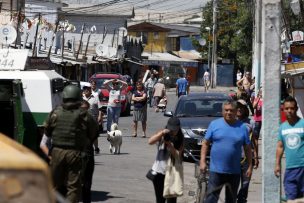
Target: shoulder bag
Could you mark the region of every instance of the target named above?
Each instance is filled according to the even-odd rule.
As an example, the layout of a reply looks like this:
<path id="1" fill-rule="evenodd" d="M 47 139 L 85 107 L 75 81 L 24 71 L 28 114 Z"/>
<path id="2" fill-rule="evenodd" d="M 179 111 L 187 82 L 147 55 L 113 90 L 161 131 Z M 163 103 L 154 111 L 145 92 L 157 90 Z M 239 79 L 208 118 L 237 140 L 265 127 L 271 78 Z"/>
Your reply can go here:
<path id="1" fill-rule="evenodd" d="M 168 160 L 167 165 L 165 176 L 164 185 L 163 197 L 165 198 L 169 198 L 178 197 L 183 195 L 183 168 L 182 161 L 180 157 L 181 156 L 175 156 L 177 157 L 170 156 Z"/>

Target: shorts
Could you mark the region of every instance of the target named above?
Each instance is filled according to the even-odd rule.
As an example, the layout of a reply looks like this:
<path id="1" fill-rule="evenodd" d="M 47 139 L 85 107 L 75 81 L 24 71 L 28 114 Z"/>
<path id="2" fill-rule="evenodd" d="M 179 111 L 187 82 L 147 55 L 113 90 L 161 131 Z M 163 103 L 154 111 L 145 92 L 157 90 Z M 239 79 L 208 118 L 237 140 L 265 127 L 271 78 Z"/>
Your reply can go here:
<path id="1" fill-rule="evenodd" d="M 303 197 L 304 191 L 304 167 L 302 167 L 298 168 L 286 169 L 284 177 L 284 186 L 286 198 L 289 200 L 292 200 Z"/>
<path id="2" fill-rule="evenodd" d="M 254 124 L 253 130 L 253 134 L 257 140 L 260 136 L 260 134 L 262 123 L 261 121 L 255 121 Z"/>

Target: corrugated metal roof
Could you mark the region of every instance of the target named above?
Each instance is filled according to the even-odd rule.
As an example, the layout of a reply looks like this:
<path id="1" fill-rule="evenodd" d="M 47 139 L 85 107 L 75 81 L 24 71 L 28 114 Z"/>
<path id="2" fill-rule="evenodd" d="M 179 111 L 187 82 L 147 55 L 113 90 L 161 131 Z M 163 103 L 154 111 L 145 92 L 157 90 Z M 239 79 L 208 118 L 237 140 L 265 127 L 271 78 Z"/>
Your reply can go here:
<path id="1" fill-rule="evenodd" d="M 182 58 L 193 60 L 197 60 L 201 59 L 200 53 L 194 50 L 190 51 L 173 51 L 174 54 Z"/>

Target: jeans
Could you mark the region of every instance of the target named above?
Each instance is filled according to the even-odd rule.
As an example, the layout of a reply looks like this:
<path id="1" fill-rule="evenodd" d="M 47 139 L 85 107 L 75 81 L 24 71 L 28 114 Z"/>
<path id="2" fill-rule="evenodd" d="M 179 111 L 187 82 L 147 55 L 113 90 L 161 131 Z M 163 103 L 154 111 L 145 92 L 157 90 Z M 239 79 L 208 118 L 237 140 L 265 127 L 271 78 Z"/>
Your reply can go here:
<path id="1" fill-rule="evenodd" d="M 209 180 L 207 190 L 207 194 L 204 203 L 217 203 L 219 199 L 219 196 L 223 186 L 225 186 L 225 203 L 235 203 L 236 201 L 238 188 L 240 180 L 240 174 L 223 174 L 214 172 L 210 172 L 209 176 Z"/>
<path id="2" fill-rule="evenodd" d="M 183 95 L 186 95 L 186 92 L 178 92 L 178 98 Z"/>
<path id="3" fill-rule="evenodd" d="M 113 121 L 113 123 L 117 123 L 118 125 L 119 116 L 120 118 L 121 107 L 114 107 L 108 106 L 107 109 L 107 131 L 110 131 L 112 123 Z"/>
<path id="4" fill-rule="evenodd" d="M 177 202 L 177 198 L 170 198 L 166 199 L 163 197 L 164 183 L 165 175 L 158 173 L 154 179 L 153 182 L 156 198 L 156 203 L 166 203 L 164 202 L 171 203 L 175 203 Z"/>
<path id="5" fill-rule="evenodd" d="M 248 191 L 251 178 L 246 176 L 246 172 L 249 166 L 247 161 L 246 161 L 242 164 L 241 169 L 242 173 L 241 174 L 241 186 L 237 196 L 237 203 L 247 203 Z"/>

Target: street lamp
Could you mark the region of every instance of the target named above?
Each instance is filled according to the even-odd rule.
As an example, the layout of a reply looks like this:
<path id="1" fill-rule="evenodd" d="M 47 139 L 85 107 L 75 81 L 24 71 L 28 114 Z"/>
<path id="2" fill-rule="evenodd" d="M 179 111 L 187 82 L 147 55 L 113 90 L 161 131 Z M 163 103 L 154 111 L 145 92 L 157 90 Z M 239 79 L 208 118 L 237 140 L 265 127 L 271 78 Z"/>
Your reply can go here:
<path id="1" fill-rule="evenodd" d="M 211 70 L 210 65 L 210 47 L 211 49 L 210 44 L 210 34 L 211 28 L 209 27 L 205 27 L 205 28 L 208 32 L 208 66 L 209 72 Z"/>

